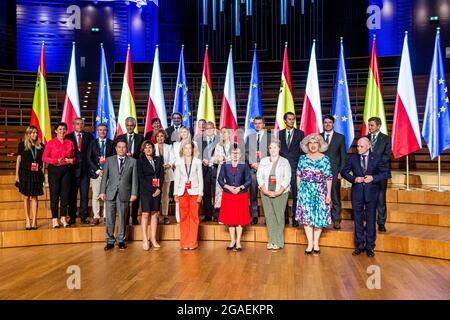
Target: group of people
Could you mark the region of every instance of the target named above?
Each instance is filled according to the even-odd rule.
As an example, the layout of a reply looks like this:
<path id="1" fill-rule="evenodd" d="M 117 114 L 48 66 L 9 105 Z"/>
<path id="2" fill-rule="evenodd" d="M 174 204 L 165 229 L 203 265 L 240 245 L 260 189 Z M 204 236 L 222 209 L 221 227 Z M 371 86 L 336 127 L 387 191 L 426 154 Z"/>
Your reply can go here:
<path id="1" fill-rule="evenodd" d="M 113 250 L 116 240 L 120 249 L 126 249 L 126 226 L 130 223 L 137 226 L 139 206 L 142 212 L 141 223 L 144 250 L 161 248 L 156 239 L 159 212 L 163 215 L 165 224 L 169 224 L 168 212 L 170 195 L 174 198 L 176 222 L 180 224 L 180 247 L 190 251 L 198 247 L 199 212 L 201 206 L 204 221 L 215 221 L 228 226 L 231 240 L 226 250 L 242 251 L 241 237 L 245 226 L 258 224 L 259 218 L 258 194 L 260 194 L 268 233 L 267 250 L 281 250 L 284 246 L 284 229 L 292 215 L 292 227 L 303 225 L 308 244 L 304 254 L 320 255 L 319 241 L 322 230 L 332 223 L 335 229 L 340 229 L 341 215 L 340 182 L 342 177 L 352 183 L 352 202 L 355 230 L 355 256 L 366 250 L 368 256 L 374 255 L 377 221 L 379 232 L 385 232 L 387 181 L 389 177 L 390 138 L 380 132 L 381 120 L 375 117 L 369 119 L 369 135 L 358 140 L 356 154 L 347 156 L 344 136 L 333 130 L 334 117 L 326 115 L 323 120 L 324 132 L 304 137 L 303 131 L 295 128 L 295 113 L 287 112 L 284 116 L 285 128 L 273 136 L 265 129 L 264 117 L 254 117 L 255 132 L 247 137 L 243 146 L 237 143 L 235 132 L 225 127 L 216 132 L 214 123 L 198 120 L 199 133 L 192 137 L 189 128 L 182 126 L 182 116 L 178 112 L 172 115 L 173 125 L 164 130 L 158 117 L 152 120 L 152 129 L 144 136 L 135 133 L 136 119 L 130 117 L 126 119 L 126 132 L 113 141 L 107 138 L 107 125 L 97 125 L 97 139 L 84 129 L 84 119 L 76 118 L 73 122 L 74 131 L 66 135 L 67 123 L 58 123 L 54 129 L 56 137 L 44 146 L 39 139 L 37 127 L 30 126 L 25 133 L 24 141 L 19 144 L 16 171 L 16 184 L 23 195 L 27 230 L 36 229 L 37 197 L 43 194 L 44 164 L 47 163 L 53 228 L 67 227 L 76 222 L 78 191 L 80 195 L 79 216 L 83 224 L 98 225 L 100 221 L 100 201 L 104 202 L 103 214 L 106 225 L 106 250 Z M 92 190 L 92 220 L 88 216 L 88 202 L 89 186 Z M 117 240 L 114 236 L 116 216 L 118 221 Z M 288 202 L 289 191 L 292 195 L 292 206 Z"/>

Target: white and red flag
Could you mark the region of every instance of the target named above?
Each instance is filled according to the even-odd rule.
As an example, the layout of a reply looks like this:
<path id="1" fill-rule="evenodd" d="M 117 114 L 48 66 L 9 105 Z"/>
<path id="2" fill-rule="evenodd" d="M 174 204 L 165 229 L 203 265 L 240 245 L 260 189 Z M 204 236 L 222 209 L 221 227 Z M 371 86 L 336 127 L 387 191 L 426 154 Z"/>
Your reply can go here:
<path id="1" fill-rule="evenodd" d="M 67 124 L 67 133 L 73 132 L 74 130 L 72 122 L 76 118 L 81 117 L 80 108 L 77 78 L 75 56 L 75 43 L 73 43 L 72 53 L 69 73 L 64 104 L 63 110 L 62 121 Z"/>
<path id="2" fill-rule="evenodd" d="M 224 92 L 222 100 L 221 112 L 220 117 L 220 128 L 227 127 L 231 129 L 235 132 L 238 128 L 237 123 L 236 101 L 235 94 L 235 89 L 234 76 L 232 54 L 232 49 L 230 48 L 228 63 L 225 82 L 224 88 Z"/>

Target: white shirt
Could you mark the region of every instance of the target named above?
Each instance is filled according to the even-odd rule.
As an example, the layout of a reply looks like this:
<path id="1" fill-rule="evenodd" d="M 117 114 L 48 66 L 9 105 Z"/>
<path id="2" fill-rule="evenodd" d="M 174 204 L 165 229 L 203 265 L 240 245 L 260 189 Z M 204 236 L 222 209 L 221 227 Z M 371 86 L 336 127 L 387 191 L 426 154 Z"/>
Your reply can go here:
<path id="1" fill-rule="evenodd" d="M 328 134 L 329 135 L 329 139 L 328 137 L 329 143 L 331 143 L 334 132 L 334 130 L 332 130 L 329 132 L 324 131 L 324 138 L 325 142 Z"/>

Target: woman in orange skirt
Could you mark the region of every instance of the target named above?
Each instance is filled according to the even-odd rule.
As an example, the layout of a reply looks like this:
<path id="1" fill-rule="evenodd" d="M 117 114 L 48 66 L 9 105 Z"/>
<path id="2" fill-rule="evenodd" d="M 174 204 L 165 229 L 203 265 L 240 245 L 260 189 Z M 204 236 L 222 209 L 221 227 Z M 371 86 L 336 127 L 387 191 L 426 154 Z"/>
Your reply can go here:
<path id="1" fill-rule="evenodd" d="M 180 150 L 180 159 L 176 162 L 174 178 L 174 197 L 176 202 L 179 203 L 180 217 L 180 245 L 183 250 L 192 250 L 198 248 L 199 206 L 202 200 L 203 192 L 203 179 L 202 162 L 194 154 L 196 151 L 194 142 L 190 141 L 183 144 Z"/>
<path id="2" fill-rule="evenodd" d="M 241 238 L 244 226 L 250 223 L 249 201 L 248 192 L 252 182 L 249 167 L 246 163 L 240 163 L 241 155 L 240 149 L 235 144 L 231 154 L 232 159 L 231 163 L 227 163 L 222 165 L 219 176 L 218 181 L 223 190 L 222 200 L 219 218 L 219 222 L 228 226 L 231 240 L 230 245 L 226 248 L 227 250 L 242 251 Z"/>

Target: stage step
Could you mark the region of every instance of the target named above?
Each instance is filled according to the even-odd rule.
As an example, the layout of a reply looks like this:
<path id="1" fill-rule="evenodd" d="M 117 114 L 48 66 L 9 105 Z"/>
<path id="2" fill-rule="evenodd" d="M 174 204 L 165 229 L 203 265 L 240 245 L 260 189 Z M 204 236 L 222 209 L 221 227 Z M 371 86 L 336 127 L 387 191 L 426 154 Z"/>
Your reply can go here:
<path id="1" fill-rule="evenodd" d="M 383 234 L 378 233 L 376 251 L 389 252 L 445 259 L 450 259 L 450 233 L 448 227 L 436 227 L 394 223 L 389 225 L 388 232 Z M 43 227 L 38 230 L 26 231 L 1 231 L 1 248 L 41 245 L 90 242 L 105 242 L 105 228 L 102 224 L 96 227 L 82 226 L 77 226 L 64 229 L 52 229 Z M 348 248 L 354 248 L 353 221 L 343 221 L 341 230 L 337 231 L 330 228 L 325 231 L 321 239 L 321 246 Z M 226 226 L 215 223 L 200 224 L 199 236 L 200 240 L 221 241 L 230 240 Z M 247 226 L 243 236 L 243 241 L 267 242 L 267 231 L 265 225 Z M 158 240 L 179 240 L 179 226 L 173 223 L 169 225 L 158 225 Z M 293 244 L 306 244 L 306 238 L 302 228 L 285 227 L 285 242 Z M 140 226 L 129 227 L 128 234 L 129 241 L 137 241 L 142 240 Z"/>

